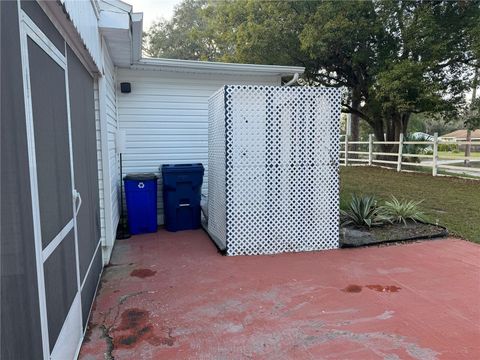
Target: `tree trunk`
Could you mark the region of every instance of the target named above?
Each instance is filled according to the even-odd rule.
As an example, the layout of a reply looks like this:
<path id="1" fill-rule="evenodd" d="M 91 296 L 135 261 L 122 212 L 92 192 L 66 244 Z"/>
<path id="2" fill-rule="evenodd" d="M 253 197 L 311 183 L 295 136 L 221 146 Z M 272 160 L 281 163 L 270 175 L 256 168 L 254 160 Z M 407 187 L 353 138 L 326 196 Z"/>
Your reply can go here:
<path id="1" fill-rule="evenodd" d="M 399 141 L 400 135 L 403 131 L 402 126 L 401 116 L 397 116 L 394 121 L 393 126 L 394 124 L 394 137 L 393 141 Z M 394 153 L 398 153 L 399 149 L 399 145 L 397 144 L 393 144 L 391 152 Z"/>
<path id="2" fill-rule="evenodd" d="M 392 141 L 399 141 L 400 137 L 400 134 L 407 135 L 408 121 L 409 123 L 410 114 L 406 113 L 408 114 L 405 114 L 397 115 L 395 120 L 394 123 L 394 140 Z M 392 152 L 398 153 L 399 147 L 399 145 L 395 144 L 392 148 Z"/>
<path id="3" fill-rule="evenodd" d="M 471 109 L 473 108 L 473 104 L 476 99 L 476 93 L 478 81 L 478 68 L 475 68 L 475 73 L 473 81 L 472 92 Z M 471 145 L 467 143 L 465 147 L 465 158 L 470 157 L 471 153 Z M 471 141 L 471 129 L 467 129 L 467 134 L 466 139 L 467 141 Z M 469 167 L 471 162 L 467 159 L 465 159 L 464 162 L 465 166 Z"/>
<path id="4" fill-rule="evenodd" d="M 465 146 L 465 157 L 467 158 L 471 156 L 471 145 L 467 143 Z M 467 131 L 466 140 L 467 142 L 471 141 L 471 131 L 469 128 Z M 464 164 L 466 167 L 470 167 L 470 161 L 467 159 L 464 160 Z"/>
<path id="5" fill-rule="evenodd" d="M 407 113 L 402 115 L 402 131 L 405 137 L 407 134 L 407 133 L 409 121 L 411 114 Z"/>
<path id="6" fill-rule="evenodd" d="M 355 113 L 351 113 L 351 141 L 359 141 L 360 137 L 360 129 L 359 125 L 360 123 L 360 119 L 359 115 Z M 359 92 L 354 90 L 352 93 L 352 100 L 351 104 L 352 108 L 358 111 L 360 106 L 361 101 L 361 97 Z M 350 148 L 351 151 L 358 151 L 358 144 L 352 144 Z M 351 158 L 356 158 L 358 154 L 351 154 Z"/>

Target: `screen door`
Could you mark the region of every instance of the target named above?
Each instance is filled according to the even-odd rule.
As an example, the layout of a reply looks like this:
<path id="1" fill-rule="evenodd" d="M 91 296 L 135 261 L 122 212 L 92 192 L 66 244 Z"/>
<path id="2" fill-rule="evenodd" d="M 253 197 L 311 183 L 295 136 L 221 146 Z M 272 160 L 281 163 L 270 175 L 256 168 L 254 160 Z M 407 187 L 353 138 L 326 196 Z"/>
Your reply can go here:
<path id="1" fill-rule="evenodd" d="M 42 334 L 44 357 L 59 358 L 73 358 L 82 333 L 82 310 L 79 290 L 80 286 L 76 216 L 81 205 L 81 196 L 75 189 L 69 104 L 66 47 L 64 42 L 52 41 L 31 19 L 25 12 L 21 11 L 21 38 L 26 104 L 27 131 L 34 224 Z"/>

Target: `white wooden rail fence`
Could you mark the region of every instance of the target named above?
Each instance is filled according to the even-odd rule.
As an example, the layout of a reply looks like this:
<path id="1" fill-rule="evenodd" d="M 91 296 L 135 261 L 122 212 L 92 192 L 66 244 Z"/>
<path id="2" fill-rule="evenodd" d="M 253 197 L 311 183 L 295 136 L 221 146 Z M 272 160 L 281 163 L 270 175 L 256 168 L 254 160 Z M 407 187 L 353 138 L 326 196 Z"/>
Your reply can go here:
<path id="1" fill-rule="evenodd" d="M 407 170 L 404 167 L 415 167 L 432 168 L 432 175 L 437 176 L 439 169 L 446 170 L 453 170 L 460 172 L 477 173 L 480 177 L 480 168 L 463 166 L 452 165 L 452 162 L 460 163 L 467 161 L 472 161 L 480 162 L 480 158 L 449 155 L 442 154 L 440 160 L 438 148 L 440 144 L 453 145 L 463 145 L 480 146 L 480 141 L 447 141 L 439 139 L 438 134 L 435 132 L 433 141 L 405 141 L 402 133 L 398 141 L 376 141 L 373 134 L 369 135 L 368 141 L 350 141 L 346 135 L 340 135 L 345 138 L 340 141 L 340 159 L 341 165 L 347 166 L 356 164 L 375 165 L 383 165 L 396 166 L 397 171 Z M 421 154 L 404 152 L 404 145 L 415 145 L 432 146 L 433 154 L 419 153 Z M 395 152 L 387 152 L 375 151 L 375 146 L 384 145 L 398 145 L 398 150 Z M 368 145 L 368 151 L 351 150 L 352 145 L 359 145 L 357 147 Z M 405 161 L 409 158 L 420 159 L 427 159 L 432 160 L 427 162 L 417 162 Z"/>

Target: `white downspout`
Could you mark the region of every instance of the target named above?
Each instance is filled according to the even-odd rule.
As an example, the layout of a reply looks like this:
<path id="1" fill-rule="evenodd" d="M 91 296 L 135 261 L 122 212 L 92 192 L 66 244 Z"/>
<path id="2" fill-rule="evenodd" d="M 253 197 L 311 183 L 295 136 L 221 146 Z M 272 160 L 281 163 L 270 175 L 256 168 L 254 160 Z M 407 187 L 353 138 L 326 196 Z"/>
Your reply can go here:
<path id="1" fill-rule="evenodd" d="M 290 86 L 297 82 L 299 78 L 299 73 L 295 73 L 293 77 L 290 81 L 283 85 L 286 86 Z"/>

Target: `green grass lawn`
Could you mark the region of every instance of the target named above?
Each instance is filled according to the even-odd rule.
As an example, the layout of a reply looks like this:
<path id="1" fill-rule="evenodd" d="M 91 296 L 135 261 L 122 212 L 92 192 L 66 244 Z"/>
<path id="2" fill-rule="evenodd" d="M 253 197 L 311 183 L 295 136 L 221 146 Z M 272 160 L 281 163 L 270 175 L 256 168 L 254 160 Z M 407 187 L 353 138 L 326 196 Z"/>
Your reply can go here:
<path id="1" fill-rule="evenodd" d="M 434 177 L 428 174 L 399 172 L 377 167 L 365 167 L 341 167 L 341 193 L 340 197 L 341 207 L 345 208 L 353 193 L 374 195 L 380 200 L 388 199 L 392 194 L 400 199 L 424 200 L 421 207 L 428 217 L 430 221 L 434 223 L 438 220 L 439 224 L 447 227 L 451 234 L 480 244 L 480 180 L 473 180 L 450 177 Z"/>
<path id="2" fill-rule="evenodd" d="M 465 154 L 463 151 L 456 153 L 444 151 L 440 151 L 439 150 L 438 155 L 440 159 L 444 158 L 447 159 L 451 158 L 456 159 L 454 158 L 459 158 L 463 159 L 465 155 Z M 480 159 L 480 152 L 471 152 L 471 157 Z"/>

